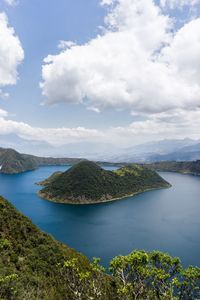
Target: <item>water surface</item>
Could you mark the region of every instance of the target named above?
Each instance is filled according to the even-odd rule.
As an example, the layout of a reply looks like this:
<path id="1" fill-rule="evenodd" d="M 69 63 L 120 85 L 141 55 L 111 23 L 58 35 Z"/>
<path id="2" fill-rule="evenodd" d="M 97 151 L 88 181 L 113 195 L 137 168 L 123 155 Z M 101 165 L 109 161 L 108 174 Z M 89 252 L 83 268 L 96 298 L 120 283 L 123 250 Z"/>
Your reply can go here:
<path id="1" fill-rule="evenodd" d="M 101 257 L 103 265 L 107 265 L 109 260 L 114 256 L 120 254 L 127 254 L 133 249 L 140 249 L 151 250 L 156 249 L 168 252 L 172 255 L 179 256 L 185 266 L 190 264 L 200 266 L 200 184 L 200 177 L 170 173 L 160 173 L 173 187 L 169 189 L 156 190 L 145 193 L 119 201 L 95 205 L 80 206 L 66 205 L 53 203 L 40 199 L 35 192 L 41 188 L 33 183 L 43 180 L 54 172 L 59 170 L 64 171 L 67 167 L 63 167 L 47 166 L 37 170 L 16 175 L 6 175 L 0 174 L 0 193 L 12 203 L 24 214 L 43 230 L 51 234 L 57 239 L 80 251 L 90 257 Z"/>

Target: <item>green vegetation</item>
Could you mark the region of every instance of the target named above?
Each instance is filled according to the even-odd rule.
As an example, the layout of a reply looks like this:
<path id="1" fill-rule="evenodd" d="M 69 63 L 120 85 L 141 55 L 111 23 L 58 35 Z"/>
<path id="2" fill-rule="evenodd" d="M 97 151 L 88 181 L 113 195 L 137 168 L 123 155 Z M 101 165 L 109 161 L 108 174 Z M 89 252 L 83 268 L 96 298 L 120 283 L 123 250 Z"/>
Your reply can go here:
<path id="1" fill-rule="evenodd" d="M 25 217 L 21 214 L 10 204 L 4 199 L 0 197 L 0 299 L 3 300 L 194 300 L 199 298 L 199 291 L 200 269 L 192 267 L 183 269 L 178 258 L 173 258 L 167 254 L 156 251 L 150 253 L 143 251 L 135 251 L 127 256 L 119 256 L 113 259 L 110 264 L 110 275 L 107 275 L 104 268 L 99 264 L 100 260 L 95 257 L 91 264 L 87 258 L 74 250 L 58 242 L 48 235 L 42 232 Z"/>
<path id="2" fill-rule="evenodd" d="M 17 300 L 43 300 L 73 300 L 80 299 L 86 300 L 91 299 L 115 299 L 113 295 L 112 280 L 97 267 L 97 263 L 91 264 L 86 257 L 80 254 L 74 250 L 58 242 L 48 235 L 42 232 L 25 217 L 21 214 L 10 204 L 0 196 L 0 299 Z"/>
<path id="3" fill-rule="evenodd" d="M 98 203 L 114 200 L 132 195 L 152 189 L 169 187 L 170 185 L 155 172 L 144 167 L 136 165 L 130 165 L 122 168 L 116 171 L 108 171 L 103 169 L 93 162 L 87 161 L 83 161 L 77 164 L 67 171 L 61 174 L 55 173 L 49 178 L 42 183 L 46 186 L 38 193 L 42 198 L 61 203 L 79 204 Z"/>
<path id="4" fill-rule="evenodd" d="M 150 164 L 146 164 L 145 166 L 152 169 L 159 171 L 163 171 L 176 172 L 184 174 L 199 175 L 200 175 L 200 160 L 196 160 L 198 161 L 188 162 L 178 162 L 174 161 L 158 162 Z"/>
<path id="5" fill-rule="evenodd" d="M 63 173 L 59 171 L 54 173 L 50 176 L 50 177 L 42 181 L 37 183 L 37 185 L 46 186 L 52 183 L 58 176 L 62 174 Z"/>

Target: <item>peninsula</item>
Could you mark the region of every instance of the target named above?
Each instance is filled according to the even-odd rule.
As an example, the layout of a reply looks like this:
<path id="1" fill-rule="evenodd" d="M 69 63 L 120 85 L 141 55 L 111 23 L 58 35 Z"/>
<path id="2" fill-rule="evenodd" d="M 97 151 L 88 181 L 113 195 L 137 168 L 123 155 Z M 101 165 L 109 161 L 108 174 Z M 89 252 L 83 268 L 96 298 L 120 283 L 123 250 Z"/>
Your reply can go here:
<path id="1" fill-rule="evenodd" d="M 44 186 L 44 188 L 38 193 L 40 197 L 57 203 L 76 204 L 93 204 L 112 201 L 130 196 L 153 189 L 167 188 L 171 185 L 167 182 L 154 171 L 138 165 L 128 165 L 117 170 L 113 171 L 105 170 L 93 162 L 87 161 L 82 161 L 63 173 L 57 172 L 52 175 L 44 181 L 37 184 Z"/>

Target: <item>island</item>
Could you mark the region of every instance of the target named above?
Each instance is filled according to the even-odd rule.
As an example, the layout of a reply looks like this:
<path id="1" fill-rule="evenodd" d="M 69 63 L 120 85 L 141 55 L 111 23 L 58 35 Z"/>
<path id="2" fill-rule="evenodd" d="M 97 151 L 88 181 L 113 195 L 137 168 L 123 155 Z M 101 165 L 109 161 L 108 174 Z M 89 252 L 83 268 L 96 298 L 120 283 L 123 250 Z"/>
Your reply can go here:
<path id="1" fill-rule="evenodd" d="M 83 161 L 75 165 L 65 172 L 56 172 L 44 181 L 37 183 L 45 187 L 37 193 L 42 198 L 58 203 L 75 204 L 94 204 L 112 201 L 124 198 L 154 189 L 169 188 L 171 185 L 167 182 L 153 170 L 151 170 L 145 167 L 134 164 L 128 165 L 117 170 L 111 171 L 105 170 L 95 163 L 90 161 Z"/>

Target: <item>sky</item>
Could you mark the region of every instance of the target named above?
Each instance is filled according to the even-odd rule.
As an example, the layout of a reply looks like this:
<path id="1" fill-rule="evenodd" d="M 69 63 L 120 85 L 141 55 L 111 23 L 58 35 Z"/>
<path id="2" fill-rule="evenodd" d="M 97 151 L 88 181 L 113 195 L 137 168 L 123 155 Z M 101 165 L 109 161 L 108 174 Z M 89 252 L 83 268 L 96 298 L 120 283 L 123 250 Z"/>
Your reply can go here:
<path id="1" fill-rule="evenodd" d="M 13 139 L 13 144 L 18 142 L 17 137 L 31 143 L 35 141 L 47 143 L 58 147 L 66 144 L 84 142 L 108 143 L 114 146 L 127 147 L 144 142 L 166 138 L 187 138 L 200 139 L 200 0 L 61 0 L 0 0 L 0 140 Z"/>

